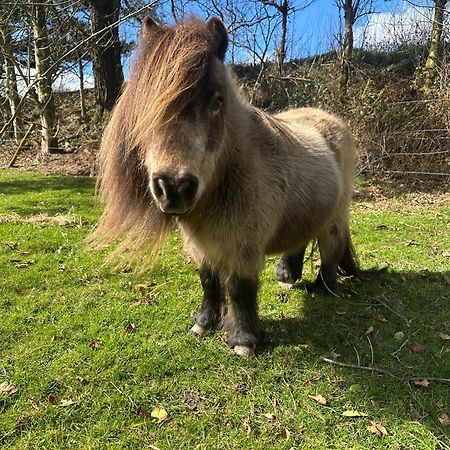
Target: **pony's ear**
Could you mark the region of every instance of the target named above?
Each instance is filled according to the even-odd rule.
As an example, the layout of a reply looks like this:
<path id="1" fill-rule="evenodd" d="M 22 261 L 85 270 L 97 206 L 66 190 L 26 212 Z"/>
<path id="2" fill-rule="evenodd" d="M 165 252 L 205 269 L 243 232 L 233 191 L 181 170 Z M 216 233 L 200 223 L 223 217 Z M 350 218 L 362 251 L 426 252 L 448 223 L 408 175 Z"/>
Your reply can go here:
<path id="1" fill-rule="evenodd" d="M 150 16 L 147 15 L 142 21 L 141 27 L 141 31 L 142 35 L 146 35 L 151 31 L 153 31 L 161 28 L 159 24 Z"/>
<path id="2" fill-rule="evenodd" d="M 226 52 L 228 45 L 228 34 L 226 29 L 223 23 L 219 18 L 213 17 L 207 21 L 206 25 L 212 36 L 212 40 L 214 52 L 223 62 Z"/>

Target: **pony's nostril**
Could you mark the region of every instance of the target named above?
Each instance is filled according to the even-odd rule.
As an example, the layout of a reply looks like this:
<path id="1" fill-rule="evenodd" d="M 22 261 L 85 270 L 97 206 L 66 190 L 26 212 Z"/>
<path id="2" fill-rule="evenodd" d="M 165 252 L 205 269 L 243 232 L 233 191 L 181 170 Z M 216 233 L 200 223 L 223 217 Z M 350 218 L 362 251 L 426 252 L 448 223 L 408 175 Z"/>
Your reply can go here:
<path id="1" fill-rule="evenodd" d="M 178 192 L 181 197 L 186 200 L 192 200 L 195 196 L 197 192 L 198 186 L 198 181 L 197 177 L 193 176 L 185 176 L 179 180 Z"/>
<path id="2" fill-rule="evenodd" d="M 168 185 L 167 181 L 165 177 L 158 176 L 154 176 L 152 180 L 152 185 L 154 194 L 158 199 L 164 197 L 166 197 L 168 192 Z"/>

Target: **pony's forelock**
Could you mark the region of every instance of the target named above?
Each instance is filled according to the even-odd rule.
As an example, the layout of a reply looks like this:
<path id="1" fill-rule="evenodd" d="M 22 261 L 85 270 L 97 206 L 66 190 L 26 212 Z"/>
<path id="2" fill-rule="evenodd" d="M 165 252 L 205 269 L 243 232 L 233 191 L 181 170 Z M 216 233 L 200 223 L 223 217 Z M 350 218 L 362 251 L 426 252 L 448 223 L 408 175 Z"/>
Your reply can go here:
<path id="1" fill-rule="evenodd" d="M 132 98 L 131 111 L 126 119 L 131 146 L 143 147 L 151 138 L 153 133 L 174 121 L 194 101 L 201 91 L 202 83 L 207 73 L 208 67 L 213 50 L 213 38 L 205 23 L 198 19 L 192 18 L 171 28 L 160 26 L 153 27 L 142 35 L 137 57 L 127 86 L 124 95 Z"/>

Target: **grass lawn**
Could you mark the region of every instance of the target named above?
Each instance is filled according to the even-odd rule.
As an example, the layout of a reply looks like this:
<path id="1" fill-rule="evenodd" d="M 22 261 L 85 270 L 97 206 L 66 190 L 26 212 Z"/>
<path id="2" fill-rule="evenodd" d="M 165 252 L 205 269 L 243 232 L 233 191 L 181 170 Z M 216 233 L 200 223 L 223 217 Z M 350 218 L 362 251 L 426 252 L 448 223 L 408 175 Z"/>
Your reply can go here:
<path id="1" fill-rule="evenodd" d="M 94 181 L 89 178 L 51 177 L 16 171 L 1 171 L 0 184 L 0 448 L 5 449 L 340 449 L 449 449 L 450 386 L 430 377 L 450 379 L 450 202 L 428 196 L 406 194 L 398 198 L 355 203 L 352 214 L 354 241 L 364 267 L 389 264 L 389 272 L 378 280 L 362 283 L 344 279 L 337 298 L 309 297 L 301 286 L 285 293 L 279 290 L 273 275 L 276 258 L 268 258 L 262 277 L 259 307 L 267 339 L 255 357 L 239 359 L 226 347 L 222 333 L 201 340 L 188 332 L 202 295 L 195 268 L 181 253 L 178 234 L 173 233 L 162 257 L 148 273 L 114 272 L 100 264 L 106 254 L 88 254 L 82 242 L 100 214 L 93 197 Z M 312 279 L 317 263 L 314 256 L 305 265 L 305 279 Z M 355 367 L 340 367 L 321 358 Z M 425 381 L 410 381 L 415 376 L 430 378 Z M 361 366 L 390 371 L 363 370 Z"/>

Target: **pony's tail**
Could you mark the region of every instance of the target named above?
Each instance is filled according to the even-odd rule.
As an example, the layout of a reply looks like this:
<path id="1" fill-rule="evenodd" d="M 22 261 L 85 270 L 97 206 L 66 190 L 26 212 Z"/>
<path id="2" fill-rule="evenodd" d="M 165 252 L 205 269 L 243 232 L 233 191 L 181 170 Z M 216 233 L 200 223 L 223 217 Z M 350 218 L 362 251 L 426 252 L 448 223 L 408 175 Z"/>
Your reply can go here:
<path id="1" fill-rule="evenodd" d="M 361 280 L 366 280 L 375 278 L 386 272 L 387 267 L 381 268 L 372 268 L 364 270 L 360 268 L 360 266 L 354 247 L 351 240 L 349 232 L 347 232 L 345 246 L 343 255 L 338 265 L 338 270 L 340 275 L 345 276 L 352 276 L 357 278 Z"/>

